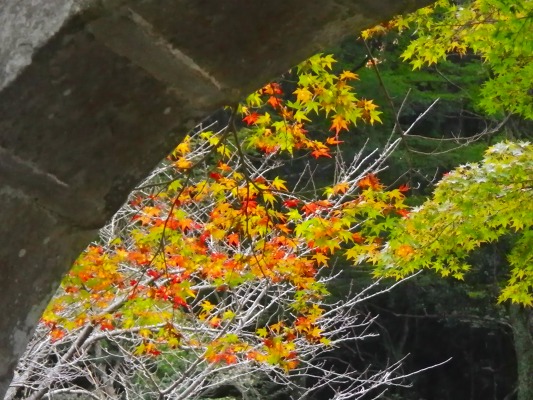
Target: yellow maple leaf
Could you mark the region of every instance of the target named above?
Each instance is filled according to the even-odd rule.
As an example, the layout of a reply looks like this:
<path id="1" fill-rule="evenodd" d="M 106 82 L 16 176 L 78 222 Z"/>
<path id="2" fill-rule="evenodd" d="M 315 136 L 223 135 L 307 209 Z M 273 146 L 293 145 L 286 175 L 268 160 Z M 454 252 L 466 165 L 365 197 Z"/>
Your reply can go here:
<path id="1" fill-rule="evenodd" d="M 188 160 L 184 157 L 180 157 L 175 163 L 175 166 L 178 168 L 183 169 L 187 169 L 191 167 L 192 166 L 192 162 Z"/>
<path id="2" fill-rule="evenodd" d="M 358 80 L 358 75 L 351 71 L 346 71 L 346 70 L 342 72 L 339 77 L 340 80 L 347 80 L 351 79 Z"/>
<path id="3" fill-rule="evenodd" d="M 328 257 L 322 253 L 317 253 L 311 257 L 316 261 L 318 265 L 327 265 Z"/>
<path id="4" fill-rule="evenodd" d="M 297 100 L 303 103 L 307 102 L 312 99 L 313 95 L 307 88 L 298 88 L 292 93 L 297 95 Z"/>

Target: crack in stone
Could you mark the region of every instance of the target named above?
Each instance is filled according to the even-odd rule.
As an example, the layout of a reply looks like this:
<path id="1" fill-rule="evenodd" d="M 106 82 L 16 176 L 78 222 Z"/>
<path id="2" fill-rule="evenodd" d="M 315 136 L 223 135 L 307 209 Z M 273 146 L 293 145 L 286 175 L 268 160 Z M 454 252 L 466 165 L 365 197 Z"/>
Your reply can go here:
<path id="1" fill-rule="evenodd" d="M 50 172 L 44 171 L 31 162 L 23 159 L 4 148 L 0 146 L 0 172 L 4 178 L 6 178 L 17 186 L 31 185 L 31 186 L 35 187 L 35 180 L 40 181 L 38 186 L 45 185 L 49 185 L 64 189 L 68 189 L 69 185 Z"/>
<path id="2" fill-rule="evenodd" d="M 155 29 L 153 25 L 139 14 L 128 8 L 112 15 L 94 20 L 87 25 L 87 29 L 100 41 L 117 54 L 126 57 L 133 63 L 147 71 L 155 78 L 174 88 L 184 89 L 186 93 L 192 94 L 196 91 L 203 94 L 223 91 L 225 86 L 198 64 L 190 57 L 177 48 Z"/>
<path id="3" fill-rule="evenodd" d="M 55 218 L 63 220 L 70 226 L 84 230 L 94 230 L 104 225 L 100 218 L 94 218 L 99 214 L 94 203 L 84 200 L 77 195 L 68 184 L 50 172 L 44 171 L 30 161 L 23 159 L 4 148 L 0 146 L 0 178 L 3 184 L 0 194 L 6 194 L 11 197 L 17 197 L 41 209 Z"/>
<path id="4" fill-rule="evenodd" d="M 211 75 L 199 65 L 191 58 L 174 46 L 155 31 L 152 24 L 145 20 L 142 16 L 130 9 L 128 9 L 131 18 L 138 26 L 142 27 L 145 32 L 154 39 L 154 44 L 157 45 L 173 54 L 176 58 L 193 71 L 195 71 L 206 80 L 210 82 L 219 90 L 223 90 L 223 85 L 220 83 Z"/>

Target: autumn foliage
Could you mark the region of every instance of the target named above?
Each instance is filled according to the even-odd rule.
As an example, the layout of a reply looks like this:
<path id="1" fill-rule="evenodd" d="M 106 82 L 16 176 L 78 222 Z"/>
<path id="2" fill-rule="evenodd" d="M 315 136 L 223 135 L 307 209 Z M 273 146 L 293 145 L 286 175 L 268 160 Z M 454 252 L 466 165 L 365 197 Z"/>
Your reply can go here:
<path id="1" fill-rule="evenodd" d="M 354 88 L 359 78 L 355 71 L 334 71 L 335 59 L 330 55 L 317 54 L 299 65 L 286 79 L 269 83 L 247 97 L 244 102 L 229 108 L 227 125 L 199 125 L 137 189 L 93 244 L 79 257 L 43 316 L 40 328 L 59 355 L 53 368 L 39 370 L 51 353 L 42 346 L 33 346 L 24 372 L 35 399 L 43 397 L 49 388 L 63 389 L 56 376 L 92 379 L 104 370 L 91 371 L 87 359 L 97 354 L 119 352 L 125 371 L 121 384 L 141 399 L 134 385 L 150 387 L 155 398 L 191 399 L 212 381 L 225 382 L 229 376 L 241 378 L 258 372 L 274 374 L 279 382 L 289 383 L 291 374 L 311 377 L 317 355 L 343 342 L 366 336 L 371 319 L 354 311 L 356 304 L 373 295 L 378 284 L 334 303 L 328 296 L 328 284 L 338 276 L 335 264 L 339 259 L 354 265 L 366 263 L 377 277 L 402 279 L 424 267 L 461 280 L 470 268 L 468 257 L 472 250 L 509 234 L 520 235 L 509 257 L 510 277 L 499 298 L 524 305 L 532 305 L 531 236 L 531 144 L 500 144 L 489 150 L 483 163 L 462 166 L 445 177 L 435 191 L 434 198 L 414 210 L 404 203 L 409 187 L 388 188 L 377 178 L 382 165 L 402 139 L 392 135 L 383 150 L 361 149 L 352 160 L 344 160 L 341 148 L 350 129 L 358 123 L 381 123 L 380 112 L 374 102 L 357 95 Z M 434 46 L 420 46 L 426 38 L 421 36 L 402 54 L 416 68 L 433 64 L 453 51 L 462 56 L 472 50 L 488 61 L 504 50 L 484 32 L 504 24 L 512 13 L 521 15 L 529 10 L 527 1 L 512 9 L 477 0 L 470 12 L 444 0 L 412 17 L 401 17 L 362 33 L 365 39 L 418 24 L 419 33 L 435 28 Z M 395 385 L 398 362 L 384 371 L 339 374 L 321 369 L 322 380 L 349 388 L 340 398 L 354 398 L 382 384 Z M 505 108 L 499 102 L 500 91 L 489 80 L 483 89 L 486 96 L 496 92 L 496 102 L 486 100 L 481 104 L 490 112 L 508 110 L 531 117 L 530 97 L 519 96 Z M 531 75 L 523 53 L 530 44 L 513 47 L 518 61 L 510 71 L 495 70 L 494 81 L 518 79 L 518 74 Z M 454 31 L 435 22 L 442 14 L 447 21 L 455 15 L 474 22 Z M 317 169 L 327 170 L 328 180 L 317 179 Z M 485 24 L 487 12 L 494 17 Z"/>
<path id="2" fill-rule="evenodd" d="M 132 332 L 136 337 L 134 354 L 157 356 L 170 349 L 193 349 L 209 362 L 228 364 L 247 362 L 264 363 L 288 371 L 298 367 L 304 343 L 328 347 L 332 340 L 325 326 L 327 286 L 318 273 L 329 266 L 333 256 L 339 255 L 356 262 L 372 259 L 378 252 L 382 234 L 392 222 L 406 215 L 403 192 L 397 189 L 387 191 L 372 172 L 381 164 L 390 148 L 380 155 L 374 152 L 347 164 L 338 159 L 336 179 L 331 186 L 320 188 L 310 186 L 311 179 L 290 183 L 276 174 L 289 157 L 329 158 L 338 156 L 337 146 L 342 143 L 341 134 L 357 122 L 379 123 L 379 112 L 371 100 L 358 99 L 351 84 L 358 76 L 348 70 L 336 75 L 331 72 L 334 58 L 318 55 L 298 66 L 298 86 L 288 94 L 280 83 L 271 83 L 251 95 L 231 113 L 229 125 L 217 132 L 201 129 L 185 138 L 159 170 L 132 195 L 127 206 L 108 228 L 101 241 L 89 247 L 77 261 L 62 285 L 63 291 L 51 304 L 42 319 L 49 328 L 52 340 L 61 340 L 67 331 L 89 326 L 100 331 Z M 305 127 L 312 114 L 322 113 L 330 123 L 331 137 L 310 137 Z M 230 328 L 259 306 L 269 310 L 263 321 L 255 321 L 255 328 L 235 331 Z M 253 287 L 261 291 L 235 302 L 229 299 Z M 276 307 L 262 303 L 268 299 L 266 292 L 279 290 Z M 288 311 L 275 312 L 278 307 Z"/>

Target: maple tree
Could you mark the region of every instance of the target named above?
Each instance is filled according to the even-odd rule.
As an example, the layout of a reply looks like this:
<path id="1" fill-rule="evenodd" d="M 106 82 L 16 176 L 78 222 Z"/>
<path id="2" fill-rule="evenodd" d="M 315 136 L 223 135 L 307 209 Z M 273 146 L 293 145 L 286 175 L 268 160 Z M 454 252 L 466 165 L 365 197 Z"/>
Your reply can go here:
<path id="1" fill-rule="evenodd" d="M 446 0 L 439 0 L 433 5 L 406 16 L 400 16 L 390 24 L 401 30 L 411 27 L 416 29 L 416 35 L 402 55 L 404 60 L 409 60 L 414 69 L 440 62 L 450 54 L 462 56 L 472 53 L 480 57 L 490 70 L 491 77 L 482 85 L 479 104 L 485 112 L 490 114 L 513 113 L 528 119 L 533 119 L 533 104 L 531 96 L 531 81 L 533 77 L 533 64 L 530 57 L 533 52 L 533 31 L 532 26 L 533 5 L 530 0 L 511 1 L 507 0 L 478 0 L 462 3 Z"/>
<path id="2" fill-rule="evenodd" d="M 375 275 L 399 277 L 422 268 L 432 269 L 444 276 L 452 276 L 461 280 L 471 268 L 470 261 L 476 249 L 490 247 L 495 248 L 503 242 L 512 243 L 505 262 L 499 266 L 500 274 L 507 272 L 507 282 L 501 281 L 498 302 L 503 305 L 501 309 L 511 327 L 516 358 L 518 399 L 525 400 L 532 397 L 533 352 L 531 346 L 532 271 L 530 267 L 532 242 L 531 233 L 531 147 L 529 143 L 509 143 L 503 142 L 489 149 L 481 164 L 464 164 L 442 179 L 432 197 L 406 219 L 405 224 L 398 225 L 390 231 L 391 239 L 384 245 Z M 367 38 L 393 27 L 400 30 L 411 29 L 414 38 L 403 53 L 403 58 L 410 61 L 415 70 L 441 62 L 451 56 L 458 60 L 468 57 L 481 59 L 487 76 L 479 91 L 477 105 L 484 112 L 502 120 L 496 128 L 474 135 L 475 139 L 498 132 L 508 121 L 532 120 L 533 116 L 533 104 L 531 92 L 533 38 L 531 26 L 533 11 L 531 1 L 477 0 L 461 3 L 442 0 L 409 16 L 402 17 L 367 32 Z M 528 131 L 516 133 L 517 137 L 528 137 Z M 523 121 L 518 123 L 528 129 L 528 124 Z"/>
<path id="3" fill-rule="evenodd" d="M 529 142 L 502 142 L 489 148 L 483 162 L 462 165 L 449 173 L 438 183 L 432 198 L 419 207 L 412 209 L 408 217 L 391 231 L 387 245 L 382 251 L 375 274 L 396 277 L 409 275 L 421 268 L 431 268 L 443 276 L 451 276 L 461 281 L 471 268 L 467 257 L 476 249 L 486 243 L 494 242 L 505 236 L 514 236 L 514 246 L 508 254 L 508 260 L 511 268 L 508 282 L 502 289 L 498 299 L 500 303 L 508 300 L 526 306 L 533 306 L 533 279 L 531 237 L 531 226 L 533 222 L 533 195 L 531 181 L 533 174 L 533 147 Z"/>
<path id="4" fill-rule="evenodd" d="M 331 55 L 317 55 L 298 66 L 296 87 L 287 94 L 279 83 L 270 83 L 248 97 L 244 103 L 233 107 L 228 124 L 218 131 L 202 126 L 186 138 L 138 190 L 101 233 L 99 241 L 86 250 L 63 281 L 60 290 L 43 315 L 37 336 L 20 364 L 8 399 L 21 394 L 35 400 L 51 393 L 92 393 L 73 382 L 82 380 L 98 392 L 97 398 L 114 397 L 118 386 L 130 396 L 152 395 L 159 398 L 189 399 L 199 397 L 208 389 L 227 382 L 239 382 L 261 371 L 299 392 L 310 391 L 291 376 L 307 376 L 317 381 L 314 386 L 339 385 L 335 399 L 359 398 L 381 386 L 402 383 L 399 361 L 382 371 L 337 370 L 320 367 L 319 356 L 338 344 L 367 337 L 372 318 L 354 311 L 360 302 L 390 288 L 374 285 L 341 301 L 329 302 L 327 283 L 336 276 L 331 264 L 336 252 L 358 262 L 378 255 L 382 233 L 405 214 L 404 188 L 386 190 L 375 176 L 400 140 L 392 140 L 382 151 L 361 149 L 356 158 L 346 162 L 338 148 L 343 130 L 358 122 L 378 123 L 380 112 L 372 101 L 358 98 L 351 84 L 358 76 L 349 70 L 334 75 Z M 335 159 L 334 182 L 324 187 L 316 186 L 314 159 Z M 330 124 L 326 139 L 305 130 L 312 114 L 321 114 Z M 277 175 L 287 164 L 310 157 L 295 180 L 288 181 Z"/>
<path id="5" fill-rule="evenodd" d="M 422 267 L 434 268 L 443 275 L 462 279 L 469 267 L 464 261 L 471 251 L 484 243 L 493 241 L 514 231 L 526 230 L 517 248 L 528 248 L 531 239 L 528 235 L 530 211 L 527 207 L 519 208 L 519 204 L 530 200 L 529 177 L 531 173 L 531 146 L 527 143 L 501 143 L 488 150 L 482 165 L 467 164 L 451 172 L 439 182 L 433 200 L 429 200 L 420 208 L 425 216 L 411 215 L 405 224 L 399 224 L 390 231 L 392 239 L 387 244 L 380 267 L 374 272 L 378 275 L 406 276 Z M 533 104 L 530 94 L 531 56 L 533 40 L 531 27 L 532 3 L 528 0 L 516 2 L 501 0 L 476 0 L 459 4 L 446 0 L 439 0 L 432 5 L 363 32 L 362 37 L 368 39 L 385 33 L 393 29 L 401 33 L 412 28 L 414 37 L 402 54 L 402 59 L 410 61 L 414 70 L 443 61 L 450 55 L 477 55 L 493 73 L 482 85 L 479 104 L 488 114 L 503 113 L 515 114 L 527 119 L 533 118 Z M 503 289 L 498 301 L 502 302 L 507 300 L 527 306 L 533 305 L 528 253 L 511 253 L 508 258 L 513 267 L 508 285 Z M 496 128 L 474 135 L 476 141 L 483 135 L 498 132 L 506 122 L 507 117 Z M 418 243 L 416 249 L 407 243 L 411 234 L 417 236 L 413 243 L 423 239 L 425 244 Z M 406 238 L 406 242 L 396 242 L 394 238 Z M 402 136 L 409 137 L 408 132 L 403 131 Z M 449 213 L 445 210 L 448 205 L 452 207 Z M 423 249 L 424 255 L 416 254 Z"/>
<path id="6" fill-rule="evenodd" d="M 533 174 L 533 146 L 528 142 L 501 142 L 489 148 L 482 162 L 462 165 L 449 173 L 438 183 L 432 198 L 426 201 L 419 207 L 413 208 L 406 219 L 389 231 L 389 239 L 381 250 L 380 257 L 374 259 L 376 276 L 403 277 L 425 268 L 433 270 L 442 276 L 462 280 L 471 269 L 471 258 L 474 251 L 484 246 L 506 239 L 513 244 L 507 253 L 508 279 L 502 286 L 498 299 L 498 303 L 511 302 L 507 312 L 512 328 L 517 361 L 519 400 L 528 399 L 533 392 L 531 373 L 533 369 L 533 357 L 529 316 L 533 300 L 533 270 L 531 262 L 533 257 L 533 239 L 531 229 L 533 221 L 533 190 L 531 178 Z M 501 265 L 502 270 L 506 270 L 506 265 Z"/>

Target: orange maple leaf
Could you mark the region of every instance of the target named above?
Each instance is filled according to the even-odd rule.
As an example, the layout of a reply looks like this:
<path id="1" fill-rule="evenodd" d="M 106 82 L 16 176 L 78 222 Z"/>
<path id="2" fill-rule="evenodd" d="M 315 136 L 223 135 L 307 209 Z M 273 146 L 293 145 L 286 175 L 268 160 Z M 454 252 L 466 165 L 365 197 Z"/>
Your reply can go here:
<path id="1" fill-rule="evenodd" d="M 409 245 L 401 245 L 396 251 L 396 255 L 402 258 L 408 258 L 414 253 L 414 249 Z"/>
<path id="2" fill-rule="evenodd" d="M 65 336 L 65 332 L 63 329 L 59 328 L 53 328 L 50 332 L 49 334 L 51 338 L 51 341 L 54 342 L 58 340 L 59 340 Z"/>
<path id="3" fill-rule="evenodd" d="M 267 85 L 263 87 L 261 91 L 263 94 L 267 94 L 271 95 L 276 94 L 281 94 L 283 93 L 279 84 L 274 82 L 274 83 L 267 84 Z"/>
<path id="4" fill-rule="evenodd" d="M 308 203 L 310 204 L 306 204 L 302 207 L 302 211 L 307 215 L 310 215 L 318 211 L 319 210 L 319 206 L 315 203 Z"/>
<path id="5" fill-rule="evenodd" d="M 332 158 L 331 154 L 329 153 L 329 149 L 325 148 L 319 148 L 321 149 L 317 149 L 311 152 L 311 154 L 314 158 L 325 157 Z"/>
<path id="6" fill-rule="evenodd" d="M 338 136 L 333 136 L 335 137 L 329 137 L 326 139 L 326 143 L 329 145 L 335 145 L 344 143 L 344 141 L 342 141 L 338 140 Z"/>
<path id="7" fill-rule="evenodd" d="M 267 101 L 273 108 L 277 108 L 281 106 L 282 103 L 280 99 L 274 96 L 270 96 L 268 100 Z"/>
<path id="8" fill-rule="evenodd" d="M 229 165 L 221 162 L 220 161 L 217 168 L 222 171 L 225 172 L 230 172 L 232 169 Z"/>
<path id="9" fill-rule="evenodd" d="M 358 186 L 361 188 L 371 188 L 375 190 L 377 189 L 381 189 L 383 187 L 380 183 L 378 178 L 373 174 L 368 174 L 358 182 Z"/>
<path id="10" fill-rule="evenodd" d="M 330 128 L 330 130 L 335 130 L 336 134 L 340 134 L 338 133 L 343 129 L 348 130 L 348 128 L 347 121 L 340 115 L 336 115 L 333 119 L 332 124 Z"/>
<path id="11" fill-rule="evenodd" d="M 232 233 L 227 236 L 227 240 L 228 244 L 234 246 L 238 246 L 240 242 L 239 239 L 239 235 L 236 233 Z"/>
<path id="12" fill-rule="evenodd" d="M 405 218 L 410 214 L 409 211 L 408 211 L 404 209 L 399 209 L 395 210 L 397 214 Z"/>
<path id="13" fill-rule="evenodd" d="M 333 187 L 333 193 L 336 194 L 342 193 L 343 195 L 349 189 L 350 185 L 346 182 L 340 182 Z"/>
<path id="14" fill-rule="evenodd" d="M 364 243 L 365 240 L 359 232 L 356 232 L 352 234 L 352 239 L 353 239 L 355 243 L 361 244 Z"/>

